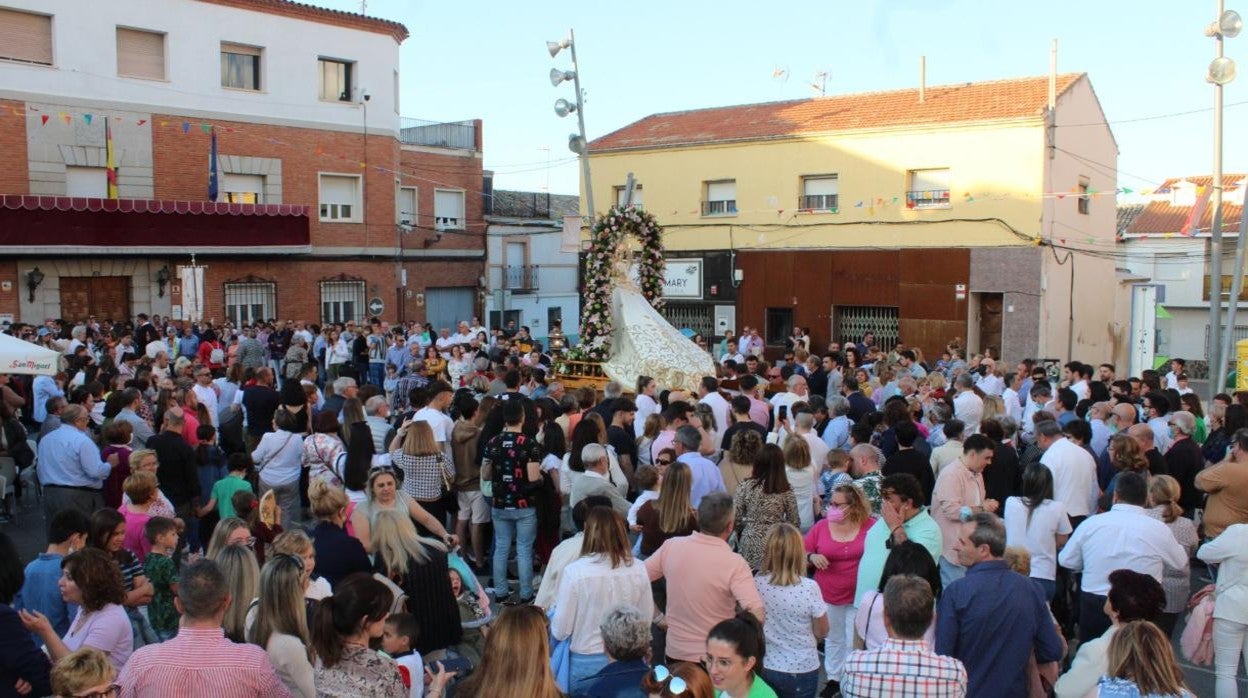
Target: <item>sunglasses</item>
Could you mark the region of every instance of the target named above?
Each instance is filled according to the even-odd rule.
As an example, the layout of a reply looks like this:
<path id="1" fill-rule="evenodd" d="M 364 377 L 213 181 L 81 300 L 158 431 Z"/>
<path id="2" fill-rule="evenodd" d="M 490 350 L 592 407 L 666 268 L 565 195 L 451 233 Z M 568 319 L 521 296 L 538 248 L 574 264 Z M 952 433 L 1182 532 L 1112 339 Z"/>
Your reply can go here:
<path id="1" fill-rule="evenodd" d="M 670 465 L 673 461 L 670 459 L 656 459 L 655 462 L 656 465 Z"/>
<path id="2" fill-rule="evenodd" d="M 103 691 L 81 694 L 74 694 L 73 698 L 115 698 L 119 695 L 121 687 L 119 684 L 112 684 Z"/>
<path id="3" fill-rule="evenodd" d="M 683 678 L 673 675 L 665 665 L 657 665 L 652 669 L 652 674 L 655 681 L 659 683 L 667 682 L 667 691 L 675 695 L 680 695 L 685 693 L 688 688 L 686 681 Z"/>

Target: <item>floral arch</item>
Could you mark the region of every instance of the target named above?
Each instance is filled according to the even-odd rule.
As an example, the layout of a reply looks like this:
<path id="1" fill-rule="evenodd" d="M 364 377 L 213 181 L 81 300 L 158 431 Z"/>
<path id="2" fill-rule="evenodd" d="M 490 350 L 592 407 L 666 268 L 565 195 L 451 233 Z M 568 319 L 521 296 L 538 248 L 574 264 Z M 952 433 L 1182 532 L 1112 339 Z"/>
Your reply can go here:
<path id="1" fill-rule="evenodd" d="M 591 244 L 586 256 L 584 293 L 585 297 L 580 326 L 581 344 L 575 357 L 604 363 L 610 356 L 613 325 L 611 298 L 613 284 L 631 282 L 626 278 L 616 278 L 628 274 L 630 257 L 628 238 L 633 237 L 640 242 L 639 265 L 640 290 L 643 296 L 656 310 L 662 307 L 665 266 L 662 232 L 654 215 L 633 206 L 622 208 L 615 206 L 598 218 L 591 229 Z"/>

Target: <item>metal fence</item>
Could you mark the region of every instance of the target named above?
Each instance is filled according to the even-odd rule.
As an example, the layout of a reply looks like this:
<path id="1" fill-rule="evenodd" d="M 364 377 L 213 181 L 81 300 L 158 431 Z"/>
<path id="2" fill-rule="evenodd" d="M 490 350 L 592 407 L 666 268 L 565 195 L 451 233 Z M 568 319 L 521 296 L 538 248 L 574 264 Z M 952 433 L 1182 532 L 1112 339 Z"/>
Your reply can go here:
<path id="1" fill-rule="evenodd" d="M 660 312 L 673 326 L 679 329 L 688 327 L 709 340 L 713 334 L 714 326 L 713 308 L 708 305 L 681 304 L 670 302 L 664 306 Z"/>
<path id="2" fill-rule="evenodd" d="M 539 289 L 538 278 L 538 267 L 534 265 L 512 265 L 504 268 L 504 288 L 515 291 L 532 291 Z"/>
<path id="3" fill-rule="evenodd" d="M 276 284 L 272 282 L 254 281 L 244 281 L 240 282 L 226 282 L 223 286 L 223 292 L 226 318 L 237 327 L 254 324 L 267 319 L 276 318 Z"/>
<path id="4" fill-rule="evenodd" d="M 867 331 L 874 333 L 877 346 L 886 351 L 892 350 L 899 341 L 899 309 L 895 307 L 869 306 L 837 306 L 834 310 L 834 335 L 843 345 L 860 341 Z"/>
<path id="5" fill-rule="evenodd" d="M 402 144 L 473 150 L 476 146 L 475 125 L 473 121 L 450 122 L 446 123 L 407 118 L 400 118 L 400 140 Z"/>

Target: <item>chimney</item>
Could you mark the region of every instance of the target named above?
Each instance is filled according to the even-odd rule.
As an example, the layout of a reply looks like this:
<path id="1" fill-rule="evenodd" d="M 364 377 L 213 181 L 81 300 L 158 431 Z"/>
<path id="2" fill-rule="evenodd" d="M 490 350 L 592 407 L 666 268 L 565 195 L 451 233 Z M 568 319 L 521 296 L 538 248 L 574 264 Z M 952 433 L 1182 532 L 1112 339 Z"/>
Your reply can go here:
<path id="1" fill-rule="evenodd" d="M 921 104 L 925 103 L 926 60 L 925 56 L 921 56 L 920 59 L 919 94 L 919 103 Z"/>
<path id="2" fill-rule="evenodd" d="M 1050 111 L 1055 110 L 1056 100 L 1057 52 L 1058 41 L 1055 37 L 1051 42 L 1049 72 L 1048 93 L 1047 106 Z"/>

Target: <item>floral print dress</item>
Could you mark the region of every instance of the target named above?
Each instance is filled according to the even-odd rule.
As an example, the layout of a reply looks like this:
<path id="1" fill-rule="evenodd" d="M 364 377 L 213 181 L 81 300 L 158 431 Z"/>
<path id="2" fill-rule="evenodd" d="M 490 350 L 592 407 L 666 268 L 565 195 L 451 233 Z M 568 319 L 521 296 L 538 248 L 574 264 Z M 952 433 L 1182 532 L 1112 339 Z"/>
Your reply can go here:
<path id="1" fill-rule="evenodd" d="M 781 493 L 764 493 L 762 481 L 751 478 L 742 482 L 734 494 L 735 527 L 738 537 L 737 550 L 745 559 L 752 570 L 758 570 L 761 566 L 767 534 L 772 525 L 783 522 L 798 526 L 800 519 L 796 496 L 791 489 Z"/>

